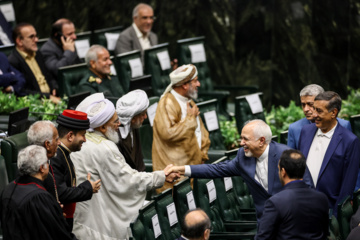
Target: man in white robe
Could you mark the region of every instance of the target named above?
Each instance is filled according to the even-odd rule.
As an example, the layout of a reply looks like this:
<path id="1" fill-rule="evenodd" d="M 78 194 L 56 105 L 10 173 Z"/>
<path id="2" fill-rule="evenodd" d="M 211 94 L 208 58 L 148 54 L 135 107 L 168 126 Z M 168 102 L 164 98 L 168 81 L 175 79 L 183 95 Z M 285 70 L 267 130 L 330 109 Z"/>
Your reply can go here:
<path id="1" fill-rule="evenodd" d="M 74 226 L 73 233 L 80 239 L 96 239 L 100 240 L 121 239 L 128 239 L 127 228 L 131 221 L 138 213 L 145 200 L 146 192 L 154 188 L 160 187 L 164 184 L 165 180 L 172 182 L 176 176 L 166 177 L 164 171 L 157 171 L 150 173 L 136 171 L 129 166 L 120 152 L 116 144 L 120 140 L 117 132 L 120 122 L 115 110 L 114 105 L 107 99 L 97 100 L 94 103 L 88 101 L 85 105 L 87 114 L 90 121 L 90 128 L 86 135 L 86 139 L 80 151 L 72 153 L 71 157 L 74 163 L 77 177 L 77 181 L 85 181 L 89 171 L 92 179 L 101 179 L 102 183 L 102 188 L 100 192 L 89 201 L 78 203 L 74 217 Z M 84 108 L 84 103 L 79 105 Z"/>

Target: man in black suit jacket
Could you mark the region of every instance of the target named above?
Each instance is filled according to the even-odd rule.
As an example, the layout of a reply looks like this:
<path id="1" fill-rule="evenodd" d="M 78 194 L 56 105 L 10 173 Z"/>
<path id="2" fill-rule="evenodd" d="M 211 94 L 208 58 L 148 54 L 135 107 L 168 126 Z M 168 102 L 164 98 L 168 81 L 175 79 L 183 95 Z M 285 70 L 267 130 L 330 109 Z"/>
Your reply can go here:
<path id="1" fill-rule="evenodd" d="M 211 222 L 209 218 L 205 212 L 203 210 L 199 209 L 195 209 L 193 210 L 189 210 L 185 215 L 182 224 L 182 235 L 176 240 L 205 240 L 209 239 L 211 228 Z"/>
<path id="2" fill-rule="evenodd" d="M 56 97 L 57 93 L 58 86 L 55 80 L 51 76 L 48 71 L 45 65 L 44 60 L 41 54 L 38 50 L 37 44 L 38 40 L 37 34 L 35 28 L 31 24 L 25 23 L 21 23 L 16 26 L 13 32 L 13 38 L 15 42 L 16 48 L 8 57 L 10 64 L 18 70 L 24 75 L 26 82 L 23 91 L 26 94 L 40 94 L 49 98 L 56 103 L 60 101 L 60 98 Z"/>
<path id="3" fill-rule="evenodd" d="M 300 151 L 291 149 L 283 152 L 279 161 L 279 174 L 280 180 L 284 187 L 282 191 L 274 195 L 266 201 L 263 214 L 258 227 L 258 233 L 255 240 L 270 239 L 305 239 L 320 240 L 327 239 L 328 231 L 328 203 L 326 195 L 311 188 L 302 181 L 303 176 L 306 168 L 306 161 L 304 156 Z"/>

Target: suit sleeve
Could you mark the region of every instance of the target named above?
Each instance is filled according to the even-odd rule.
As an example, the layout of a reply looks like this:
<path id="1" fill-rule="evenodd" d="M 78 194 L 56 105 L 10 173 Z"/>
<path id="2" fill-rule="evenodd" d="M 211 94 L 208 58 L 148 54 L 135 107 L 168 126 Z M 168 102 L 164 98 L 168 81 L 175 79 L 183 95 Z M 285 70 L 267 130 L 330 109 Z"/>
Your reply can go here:
<path id="1" fill-rule="evenodd" d="M 43 48 L 42 47 L 41 52 L 43 55 L 45 60 L 45 64 L 48 69 L 53 75 L 53 76 L 57 76 L 58 69 L 61 67 L 70 65 L 74 63 L 77 58 L 77 54 L 76 51 L 73 52 L 69 50 L 64 51 L 62 54 L 61 58 L 59 60 L 56 54 L 53 50 L 47 48 Z"/>
<path id="2" fill-rule="evenodd" d="M 276 233 L 278 232 L 279 214 L 278 210 L 276 210 L 276 207 L 273 202 L 269 198 L 265 203 L 263 214 L 259 223 L 258 227 L 258 231 L 255 239 L 258 240 L 264 240 L 275 239 Z"/>
<path id="3" fill-rule="evenodd" d="M 296 141 L 295 138 L 293 130 L 293 129 L 290 125 L 288 133 L 287 145 L 291 148 L 294 149 L 296 149 L 295 142 Z"/>
<path id="4" fill-rule="evenodd" d="M 123 33 L 122 35 L 121 33 L 117 41 L 115 48 L 115 54 L 118 54 L 128 52 L 133 50 L 133 40 L 131 38 L 130 34 Z"/>

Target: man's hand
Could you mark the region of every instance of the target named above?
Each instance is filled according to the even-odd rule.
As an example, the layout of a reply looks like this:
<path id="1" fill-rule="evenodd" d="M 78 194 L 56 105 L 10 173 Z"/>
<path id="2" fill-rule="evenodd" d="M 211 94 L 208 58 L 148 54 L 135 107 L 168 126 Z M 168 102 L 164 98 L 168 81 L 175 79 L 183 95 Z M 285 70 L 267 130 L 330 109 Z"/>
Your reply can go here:
<path id="1" fill-rule="evenodd" d="M 185 173 L 185 166 L 174 166 L 171 164 L 169 165 L 164 169 L 165 173 L 166 176 L 171 174 L 174 173 L 178 174 L 179 176 L 179 177 L 184 175 Z"/>
<path id="2" fill-rule="evenodd" d="M 200 113 L 199 109 L 195 104 L 192 106 L 191 107 L 189 102 L 187 102 L 187 115 L 192 116 L 193 116 L 197 117 Z"/>
<path id="3" fill-rule="evenodd" d="M 87 180 L 91 183 L 93 191 L 93 193 L 97 193 L 100 189 L 101 186 L 100 181 L 101 181 L 100 179 L 94 182 L 89 179 L 91 179 L 91 175 L 89 172 L 87 175 Z"/>
<path id="4" fill-rule="evenodd" d="M 63 49 L 64 51 L 68 50 L 74 52 L 75 50 L 75 42 L 70 38 L 69 37 L 65 39 L 65 37 L 63 36 L 61 36 L 61 40 Z"/>
<path id="5" fill-rule="evenodd" d="M 50 95 L 50 98 L 49 98 L 53 103 L 58 104 L 61 100 L 62 99 L 53 95 Z"/>
<path id="6" fill-rule="evenodd" d="M 172 70 L 176 70 L 178 67 L 178 61 L 176 58 L 172 60 L 171 63 Z"/>
<path id="7" fill-rule="evenodd" d="M 180 178 L 180 174 L 175 172 L 174 173 L 170 172 L 171 167 L 173 167 L 173 164 L 171 164 L 167 166 L 166 167 L 164 170 L 164 172 L 166 176 L 166 181 L 170 183 L 176 182 L 174 181 L 179 178 Z"/>

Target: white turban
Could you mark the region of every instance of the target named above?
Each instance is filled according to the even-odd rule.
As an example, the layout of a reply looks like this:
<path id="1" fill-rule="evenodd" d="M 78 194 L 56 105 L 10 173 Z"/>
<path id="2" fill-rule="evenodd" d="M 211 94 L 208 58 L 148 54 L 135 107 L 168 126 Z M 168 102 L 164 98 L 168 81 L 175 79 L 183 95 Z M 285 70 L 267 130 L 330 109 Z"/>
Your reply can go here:
<path id="1" fill-rule="evenodd" d="M 170 92 L 174 85 L 175 86 L 179 86 L 192 80 L 198 75 L 197 69 L 194 65 L 190 64 L 186 65 L 183 65 L 178 68 L 169 74 L 171 82 L 166 89 L 161 97 L 163 97 L 166 93 Z"/>
<path id="2" fill-rule="evenodd" d="M 135 90 L 130 92 L 118 99 L 116 106 L 116 111 L 121 123 L 123 127 L 119 129 L 123 139 L 127 137 L 130 130 L 131 125 L 131 121 L 133 117 L 141 113 L 147 109 L 149 105 L 149 101 L 146 92 L 142 90 Z"/>
<path id="3" fill-rule="evenodd" d="M 86 111 L 90 105 L 91 104 L 98 101 L 105 99 L 104 94 L 102 93 L 95 93 L 85 98 L 76 108 L 77 111 L 86 112 Z"/>
<path id="4" fill-rule="evenodd" d="M 108 122 L 113 116 L 115 112 L 115 108 L 113 103 L 107 99 L 102 99 L 104 100 L 97 101 L 90 104 L 87 109 L 86 112 L 88 114 L 88 118 L 90 122 L 90 129 L 88 130 L 92 131 L 96 128 L 102 126 Z"/>

